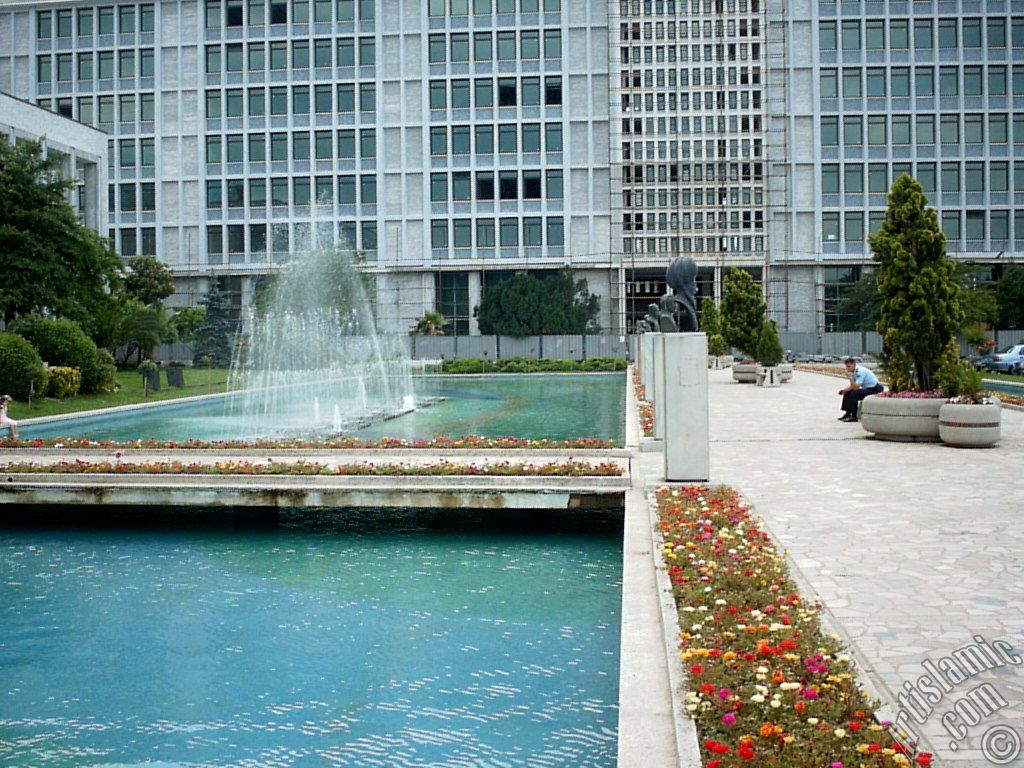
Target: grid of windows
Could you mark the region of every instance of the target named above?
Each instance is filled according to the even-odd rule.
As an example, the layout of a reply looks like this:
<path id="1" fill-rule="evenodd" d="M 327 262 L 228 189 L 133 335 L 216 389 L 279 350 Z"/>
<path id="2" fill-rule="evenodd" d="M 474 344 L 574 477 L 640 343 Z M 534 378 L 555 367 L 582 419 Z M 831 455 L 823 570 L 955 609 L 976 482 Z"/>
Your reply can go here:
<path id="1" fill-rule="evenodd" d="M 763 113 L 764 11 L 759 0 L 687 0 L 655 2 L 620 0 L 617 33 L 619 69 L 616 91 L 620 117 L 618 139 L 622 165 L 622 250 L 628 254 L 729 253 L 753 254 L 764 250 L 764 118 Z"/>
<path id="2" fill-rule="evenodd" d="M 1024 65 L 1014 63 L 1024 45 L 1024 17 L 1004 13 L 948 16 L 923 3 L 893 4 L 888 17 L 833 18 L 835 5 L 820 4 L 817 26 L 818 69 L 820 166 L 822 250 L 828 253 L 867 253 L 867 237 L 883 220 L 888 188 L 899 175 L 907 172 L 919 180 L 930 200 L 940 211 L 940 220 L 951 251 L 974 252 L 1013 250 L 1013 240 L 1024 236 L 1024 210 L 1016 210 L 1017 195 L 1024 192 L 1024 161 L 1015 159 L 1024 143 L 1024 111 L 1016 110 L 1024 96 Z"/>

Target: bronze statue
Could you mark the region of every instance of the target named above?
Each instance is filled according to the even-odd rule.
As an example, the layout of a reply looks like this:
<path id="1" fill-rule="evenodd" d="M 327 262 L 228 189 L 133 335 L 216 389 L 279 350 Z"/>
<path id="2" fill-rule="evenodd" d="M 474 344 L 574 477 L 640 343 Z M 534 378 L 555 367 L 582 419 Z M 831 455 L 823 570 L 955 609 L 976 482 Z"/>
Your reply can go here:
<path id="1" fill-rule="evenodd" d="M 659 331 L 663 333 L 670 332 L 678 332 L 679 328 L 674 317 L 674 301 L 672 296 L 665 294 L 661 300 L 661 305 L 658 312 Z"/>
<path id="2" fill-rule="evenodd" d="M 666 294 L 662 301 L 664 307 L 667 302 L 671 309 L 679 312 L 678 329 L 672 328 L 683 332 L 695 332 L 699 330 L 696 305 L 696 295 L 697 289 L 696 280 L 698 268 L 694 258 L 687 256 L 680 256 L 673 260 L 666 271 L 666 283 L 674 290 L 672 295 Z"/>

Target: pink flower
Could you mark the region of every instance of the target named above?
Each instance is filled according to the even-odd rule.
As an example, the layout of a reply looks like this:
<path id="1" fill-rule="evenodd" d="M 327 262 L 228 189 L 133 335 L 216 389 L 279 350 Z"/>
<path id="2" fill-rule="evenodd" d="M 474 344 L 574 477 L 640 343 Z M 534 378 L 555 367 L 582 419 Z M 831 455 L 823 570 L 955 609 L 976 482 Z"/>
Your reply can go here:
<path id="1" fill-rule="evenodd" d="M 718 692 L 718 697 L 724 701 L 728 699 L 732 695 L 730 689 L 723 687 Z"/>
<path id="2" fill-rule="evenodd" d="M 844 768 L 843 763 L 840 761 L 835 761 L 830 764 L 830 768 Z"/>
<path id="3" fill-rule="evenodd" d="M 722 723 L 726 725 L 733 725 L 736 721 L 736 715 L 730 712 L 723 715 L 722 718 Z"/>
<path id="4" fill-rule="evenodd" d="M 807 688 L 802 691 L 802 695 L 806 698 L 813 700 L 817 699 L 818 695 L 817 691 L 811 688 Z"/>

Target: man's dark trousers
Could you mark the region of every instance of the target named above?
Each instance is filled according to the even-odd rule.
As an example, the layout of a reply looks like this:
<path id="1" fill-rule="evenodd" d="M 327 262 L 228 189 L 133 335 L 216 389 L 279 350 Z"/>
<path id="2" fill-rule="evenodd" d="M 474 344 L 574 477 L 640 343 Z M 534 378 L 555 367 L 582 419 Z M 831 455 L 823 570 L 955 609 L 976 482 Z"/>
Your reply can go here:
<path id="1" fill-rule="evenodd" d="M 848 416 L 856 418 L 859 404 L 866 397 L 880 393 L 884 390 L 883 385 L 877 384 L 872 387 L 855 389 L 844 394 L 842 402 L 842 409 Z"/>

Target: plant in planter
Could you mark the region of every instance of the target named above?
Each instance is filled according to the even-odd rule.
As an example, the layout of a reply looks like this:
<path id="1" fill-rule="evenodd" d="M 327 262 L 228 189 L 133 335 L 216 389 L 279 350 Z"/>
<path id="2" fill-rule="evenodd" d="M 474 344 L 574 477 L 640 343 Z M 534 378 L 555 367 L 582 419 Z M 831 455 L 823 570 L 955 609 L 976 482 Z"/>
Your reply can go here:
<path id="1" fill-rule="evenodd" d="M 757 382 L 760 386 L 769 387 L 778 386 L 782 383 L 780 365 L 783 360 L 783 352 L 775 325 L 772 320 L 765 319 L 762 325 L 755 356 L 760 364 L 757 375 Z"/>
<path id="2" fill-rule="evenodd" d="M 159 367 L 151 360 L 145 360 L 138 365 L 137 369 L 143 378 L 143 386 L 144 398 L 151 392 L 160 391 L 160 374 Z"/>
<path id="3" fill-rule="evenodd" d="M 732 359 L 729 353 L 729 348 L 722 334 L 723 333 L 721 315 L 712 297 L 704 297 L 701 307 L 700 328 L 708 337 L 708 359 L 709 367 L 716 369 L 727 367 L 732 364 Z"/>
<path id="4" fill-rule="evenodd" d="M 766 307 L 761 290 L 747 271 L 733 268 L 726 275 L 721 309 L 722 335 L 729 346 L 738 349 L 747 359 L 733 366 L 733 379 L 742 382 L 755 382 L 757 377 L 757 364 L 754 359 L 763 321 L 766 313 Z"/>
<path id="5" fill-rule="evenodd" d="M 958 447 L 991 447 L 999 441 L 1001 428 L 1001 402 L 989 393 L 982 390 L 983 380 L 982 374 L 967 363 L 957 360 L 944 368 L 940 375 L 942 380 L 942 392 L 948 399 L 941 405 L 939 413 L 939 435 L 943 442 Z"/>
<path id="6" fill-rule="evenodd" d="M 937 392 L 939 372 L 950 359 L 950 344 L 963 323 L 964 314 L 960 304 L 954 262 L 945 254 L 946 239 L 940 228 L 936 211 L 930 208 L 920 184 L 905 173 L 894 183 L 889 196 L 886 216 L 878 232 L 868 239 L 878 266 L 876 277 L 882 301 L 878 330 L 883 340 L 883 358 L 893 394 L 912 393 L 914 397 L 872 397 L 865 399 L 861 407 L 861 423 L 864 429 L 883 439 L 910 441 L 939 439 L 939 412 L 944 398 Z"/>

